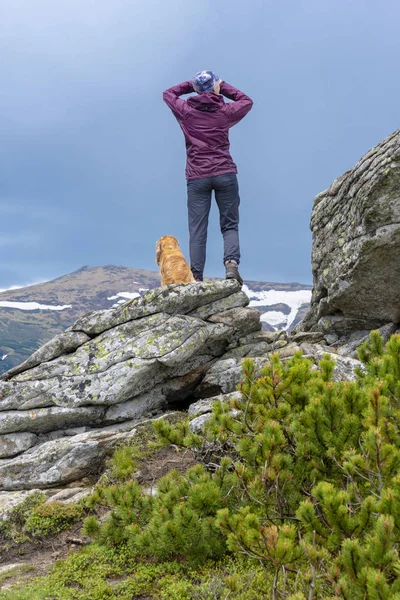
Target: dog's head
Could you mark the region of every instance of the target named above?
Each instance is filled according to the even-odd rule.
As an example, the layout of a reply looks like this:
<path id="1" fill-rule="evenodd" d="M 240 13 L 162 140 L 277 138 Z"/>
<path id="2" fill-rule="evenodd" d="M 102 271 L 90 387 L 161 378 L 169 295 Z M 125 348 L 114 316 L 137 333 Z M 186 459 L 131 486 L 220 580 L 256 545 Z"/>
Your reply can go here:
<path id="1" fill-rule="evenodd" d="M 173 236 L 166 235 L 161 237 L 158 241 L 156 245 L 156 259 L 157 265 L 160 265 L 160 260 L 162 255 L 166 250 L 180 248 L 177 238 Z"/>

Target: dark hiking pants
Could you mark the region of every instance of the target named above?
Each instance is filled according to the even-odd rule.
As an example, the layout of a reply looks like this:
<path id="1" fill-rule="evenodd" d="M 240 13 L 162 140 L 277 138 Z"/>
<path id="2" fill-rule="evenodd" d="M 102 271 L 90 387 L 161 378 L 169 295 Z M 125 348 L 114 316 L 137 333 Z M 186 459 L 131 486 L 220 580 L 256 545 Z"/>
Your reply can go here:
<path id="1" fill-rule="evenodd" d="M 238 230 L 240 197 L 237 176 L 234 172 L 207 178 L 187 180 L 188 196 L 188 208 L 190 259 L 192 272 L 195 278 L 202 280 L 206 256 L 206 247 L 208 223 L 212 192 L 214 190 L 220 216 L 220 226 L 224 244 L 224 263 L 229 260 L 235 260 L 239 265 L 240 259 L 240 254 Z"/>

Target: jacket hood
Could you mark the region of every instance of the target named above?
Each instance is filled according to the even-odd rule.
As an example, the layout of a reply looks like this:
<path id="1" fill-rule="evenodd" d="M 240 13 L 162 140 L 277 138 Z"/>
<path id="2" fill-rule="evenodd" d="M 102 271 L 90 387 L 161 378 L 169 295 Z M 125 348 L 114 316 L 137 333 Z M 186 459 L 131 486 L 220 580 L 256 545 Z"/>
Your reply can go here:
<path id="1" fill-rule="evenodd" d="M 193 96 L 192 96 L 187 99 L 188 104 L 192 107 L 198 110 L 206 112 L 215 112 L 219 110 L 224 103 L 223 97 L 212 92 L 206 92 Z"/>

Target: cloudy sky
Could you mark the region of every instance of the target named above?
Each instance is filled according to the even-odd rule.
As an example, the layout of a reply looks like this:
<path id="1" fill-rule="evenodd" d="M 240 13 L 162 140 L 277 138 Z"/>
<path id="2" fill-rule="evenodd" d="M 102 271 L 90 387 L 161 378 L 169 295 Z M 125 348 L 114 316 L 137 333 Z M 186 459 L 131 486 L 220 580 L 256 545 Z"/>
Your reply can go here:
<path id="1" fill-rule="evenodd" d="M 309 221 L 314 196 L 350 167 L 370 148 L 399 126 L 399 103 L 400 5 L 397 0 L 81 0 L 0 0 L 0 288 L 53 278 L 87 265 L 115 264 L 155 270 L 154 243 L 163 234 L 177 235 L 187 255 L 187 225 L 184 139 L 178 125 L 161 98 L 164 89 L 189 78 L 199 69 L 210 69 L 252 97 L 255 105 L 249 115 L 231 131 L 231 152 L 238 165 L 241 200 L 242 271 L 246 279 L 311 282 Z M 222 245 L 215 206 L 211 214 L 206 275 L 222 275 Z"/>

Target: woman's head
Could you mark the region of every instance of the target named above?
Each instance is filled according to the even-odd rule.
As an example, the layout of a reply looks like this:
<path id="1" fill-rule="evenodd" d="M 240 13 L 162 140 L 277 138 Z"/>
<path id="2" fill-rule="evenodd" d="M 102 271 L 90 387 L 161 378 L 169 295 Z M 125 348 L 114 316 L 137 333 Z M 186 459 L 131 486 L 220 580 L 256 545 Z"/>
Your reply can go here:
<path id="1" fill-rule="evenodd" d="M 211 71 L 199 71 L 192 80 L 193 87 L 196 92 L 200 94 L 206 92 L 212 92 L 219 93 L 220 83 L 220 78 Z"/>

